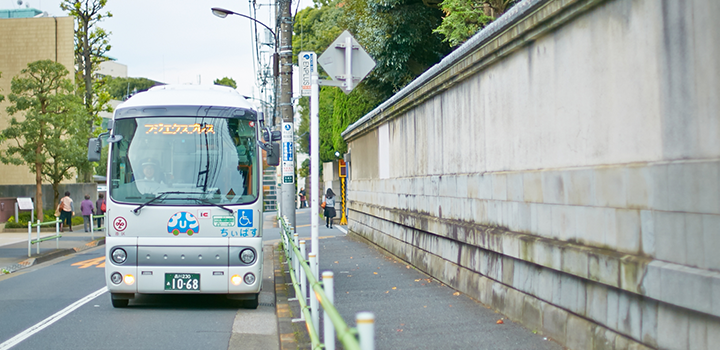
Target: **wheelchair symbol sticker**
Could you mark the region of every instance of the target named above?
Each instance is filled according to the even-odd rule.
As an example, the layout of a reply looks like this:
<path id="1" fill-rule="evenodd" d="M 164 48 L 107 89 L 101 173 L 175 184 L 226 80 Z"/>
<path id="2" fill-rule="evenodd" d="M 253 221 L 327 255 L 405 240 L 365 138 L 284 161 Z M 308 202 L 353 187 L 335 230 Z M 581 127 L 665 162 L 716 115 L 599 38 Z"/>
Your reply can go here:
<path id="1" fill-rule="evenodd" d="M 237 214 L 238 216 L 238 227 L 252 227 L 253 225 L 253 210 L 249 209 L 244 209 L 246 210 L 238 210 Z"/>

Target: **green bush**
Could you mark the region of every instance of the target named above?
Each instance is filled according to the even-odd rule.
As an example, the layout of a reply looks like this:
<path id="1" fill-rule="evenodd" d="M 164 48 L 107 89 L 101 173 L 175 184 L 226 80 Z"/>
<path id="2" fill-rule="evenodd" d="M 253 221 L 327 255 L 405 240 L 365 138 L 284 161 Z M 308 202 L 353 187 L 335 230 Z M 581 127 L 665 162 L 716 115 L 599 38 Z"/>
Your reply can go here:
<path id="1" fill-rule="evenodd" d="M 30 221 L 31 212 L 27 211 L 18 213 L 19 219 L 17 222 L 14 216 L 10 217 L 6 223 L 5 228 L 27 228 L 29 219 Z M 41 222 L 46 222 L 55 221 L 54 211 L 46 210 L 44 213 L 44 218 Z M 72 221 L 73 226 L 83 224 L 83 220 L 82 216 L 75 215 L 77 216 L 73 216 Z"/>

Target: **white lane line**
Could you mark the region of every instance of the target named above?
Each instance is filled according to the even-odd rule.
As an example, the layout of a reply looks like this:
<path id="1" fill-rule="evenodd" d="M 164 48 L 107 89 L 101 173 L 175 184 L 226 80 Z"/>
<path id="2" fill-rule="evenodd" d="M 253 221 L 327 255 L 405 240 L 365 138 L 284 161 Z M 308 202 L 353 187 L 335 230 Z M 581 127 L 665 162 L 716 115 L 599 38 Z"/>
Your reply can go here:
<path id="1" fill-rule="evenodd" d="M 347 234 L 347 230 L 343 228 L 340 226 L 335 226 L 333 227 L 339 230 L 344 234 Z"/>
<path id="2" fill-rule="evenodd" d="M 102 294 L 108 291 L 106 286 L 94 292 L 79 300 L 62 310 L 43 320 L 31 327 L 13 337 L 0 345 L 0 350 L 7 350 L 47 327 L 58 321 L 73 311 Z"/>

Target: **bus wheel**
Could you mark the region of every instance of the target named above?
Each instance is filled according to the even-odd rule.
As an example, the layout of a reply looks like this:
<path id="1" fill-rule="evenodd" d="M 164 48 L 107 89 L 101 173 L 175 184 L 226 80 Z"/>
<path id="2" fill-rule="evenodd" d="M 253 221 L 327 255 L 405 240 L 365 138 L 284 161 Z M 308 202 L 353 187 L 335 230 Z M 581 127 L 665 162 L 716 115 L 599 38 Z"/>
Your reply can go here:
<path id="1" fill-rule="evenodd" d="M 191 229 L 187 231 L 188 236 L 192 236 L 194 234 L 193 229 L 192 231 Z"/>
<path id="2" fill-rule="evenodd" d="M 129 300 L 127 299 L 118 299 L 112 298 L 112 294 L 111 296 L 111 299 L 113 307 L 118 308 L 124 308 L 128 306 L 129 302 Z"/>

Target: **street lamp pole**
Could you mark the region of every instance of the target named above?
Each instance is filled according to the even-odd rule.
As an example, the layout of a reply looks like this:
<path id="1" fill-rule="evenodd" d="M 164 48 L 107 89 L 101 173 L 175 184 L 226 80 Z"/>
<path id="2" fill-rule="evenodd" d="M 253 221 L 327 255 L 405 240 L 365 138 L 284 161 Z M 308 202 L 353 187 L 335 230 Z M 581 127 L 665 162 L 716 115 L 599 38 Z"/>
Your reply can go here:
<path id="1" fill-rule="evenodd" d="M 283 121 L 281 126 L 282 130 L 282 179 L 280 203 L 280 213 L 286 216 L 289 223 L 294 232 L 296 226 L 295 203 L 295 171 L 294 160 L 295 156 L 294 137 L 294 116 L 292 100 L 292 33 L 291 0 L 278 0 L 279 12 L 280 31 L 278 36 L 273 30 L 263 23 L 251 17 L 221 8 L 212 8 L 212 14 L 223 19 L 229 15 L 237 15 L 251 20 L 267 28 L 272 34 L 275 40 L 275 53 L 273 63 L 276 65 L 279 57 L 279 66 L 276 70 L 276 82 L 275 86 L 280 88 L 274 99 L 279 107 Z"/>

